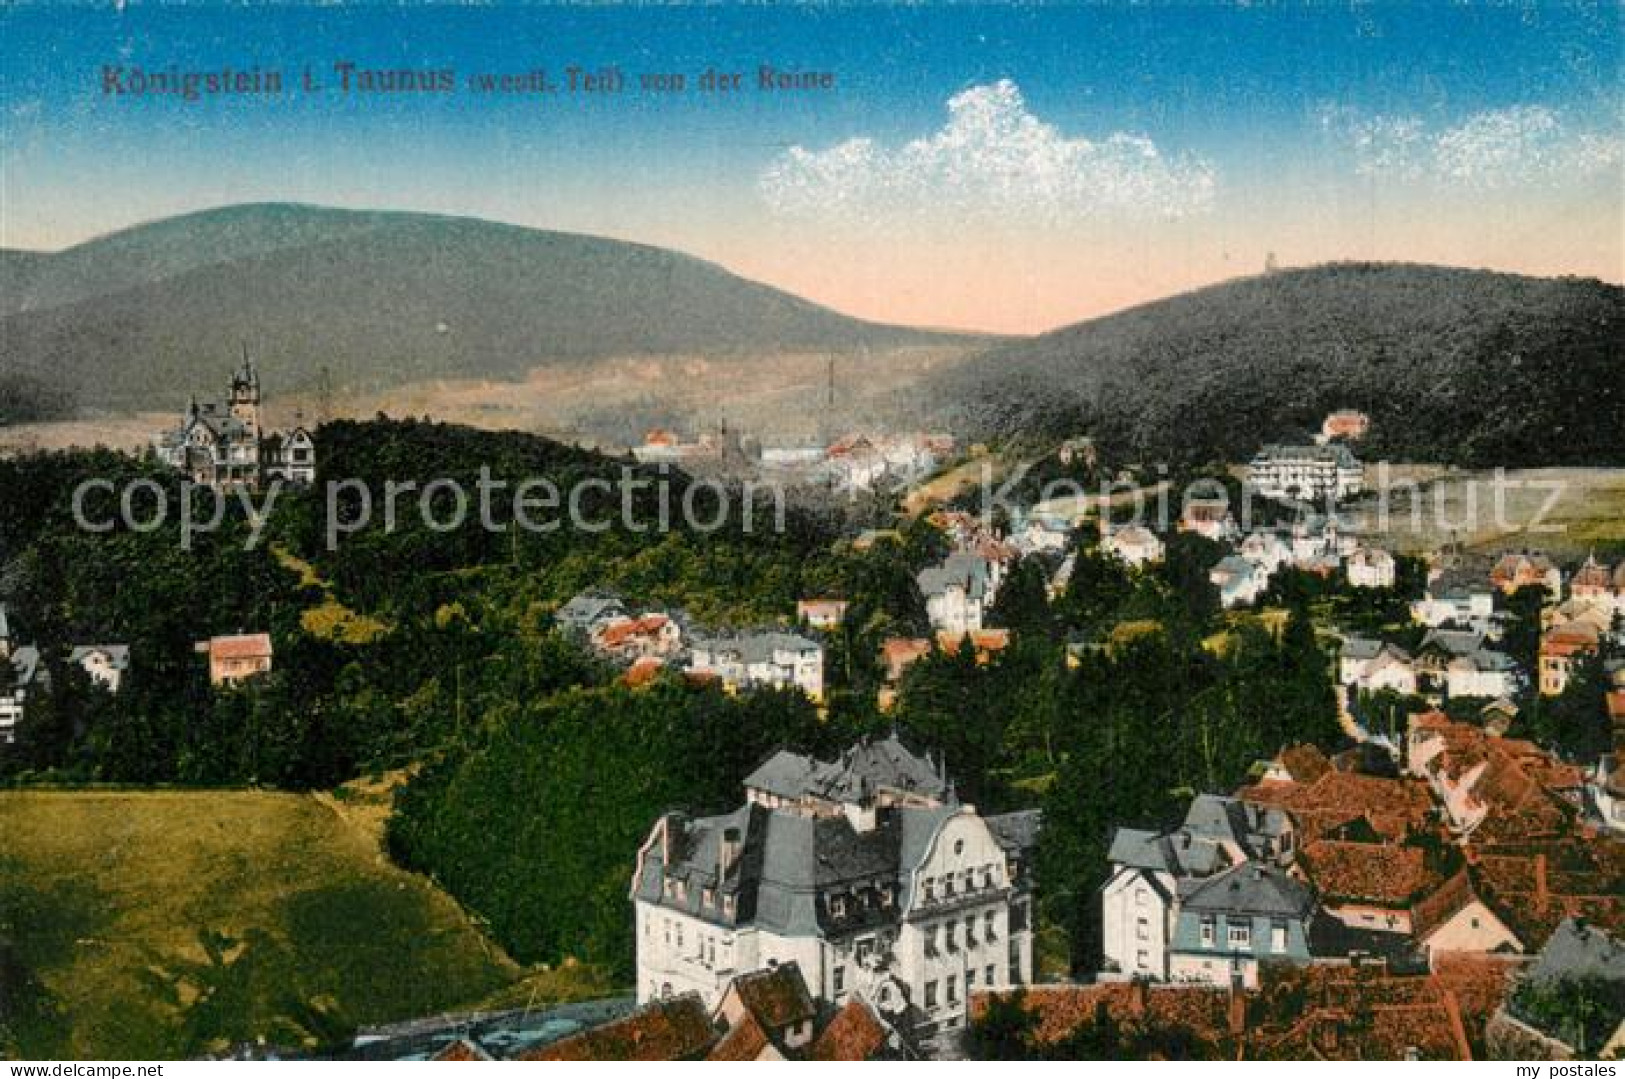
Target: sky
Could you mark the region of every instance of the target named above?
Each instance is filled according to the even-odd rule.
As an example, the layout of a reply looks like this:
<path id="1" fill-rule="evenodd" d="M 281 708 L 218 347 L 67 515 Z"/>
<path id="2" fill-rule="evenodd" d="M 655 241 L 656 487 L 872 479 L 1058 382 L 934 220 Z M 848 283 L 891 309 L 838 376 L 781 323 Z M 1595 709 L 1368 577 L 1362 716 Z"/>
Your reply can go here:
<path id="1" fill-rule="evenodd" d="M 1619 4 L 1086 5 L 514 6 L 145 4 L 0 5 L 0 246 L 54 250 L 143 221 L 242 201 L 296 201 L 351 208 L 427 210 L 671 246 L 850 313 L 890 322 L 1018 333 L 1035 332 L 1266 268 L 1355 259 L 1431 262 L 1543 275 L 1625 276 L 1625 93 Z M 281 93 L 135 93 L 134 74 L 218 71 L 280 72 Z M 338 64 L 371 71 L 450 72 L 453 91 L 341 89 Z M 549 93 L 478 93 L 479 77 L 544 70 Z M 569 67 L 621 72 L 619 92 L 568 88 Z M 761 89 L 761 67 L 829 78 L 813 88 Z M 742 75 L 736 90 L 702 89 L 705 71 Z M 642 77 L 681 74 L 683 90 L 643 86 Z"/>

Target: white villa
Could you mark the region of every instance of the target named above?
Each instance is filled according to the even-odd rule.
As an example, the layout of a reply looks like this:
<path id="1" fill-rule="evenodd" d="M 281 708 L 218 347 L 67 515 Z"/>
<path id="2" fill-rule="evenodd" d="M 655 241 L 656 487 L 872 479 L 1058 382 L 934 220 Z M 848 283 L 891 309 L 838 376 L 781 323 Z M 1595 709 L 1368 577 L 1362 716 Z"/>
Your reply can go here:
<path id="1" fill-rule="evenodd" d="M 941 764 L 914 753 L 894 738 L 855 745 L 833 761 L 818 761 L 781 750 L 745 780 L 745 803 L 729 814 L 694 819 L 672 812 L 658 819 L 639 851 L 629 896 L 634 905 L 639 1003 L 693 992 L 715 1007 L 733 977 L 796 962 L 814 999 L 835 1008 L 860 998 L 896 1024 L 924 1035 L 964 1027 L 971 995 L 985 988 L 1026 984 L 1033 976 L 1030 856 L 1040 819 L 1035 811 L 987 818 L 958 800 Z"/>
<path id="2" fill-rule="evenodd" d="M 715 675 L 729 692 L 760 686 L 798 688 L 814 702 L 821 701 L 823 696 L 823 650 L 819 644 L 800 635 L 780 632 L 764 632 L 739 636 L 694 639 L 687 669 L 691 673 Z"/>

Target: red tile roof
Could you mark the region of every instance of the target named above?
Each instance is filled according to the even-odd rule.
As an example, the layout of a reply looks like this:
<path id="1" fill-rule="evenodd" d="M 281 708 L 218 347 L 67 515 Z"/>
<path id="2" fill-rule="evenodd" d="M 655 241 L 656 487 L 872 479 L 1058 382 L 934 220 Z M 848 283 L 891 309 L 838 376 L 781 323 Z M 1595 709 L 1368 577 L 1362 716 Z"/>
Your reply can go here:
<path id="1" fill-rule="evenodd" d="M 1322 898 L 1336 902 L 1360 902 L 1395 908 L 1405 908 L 1437 888 L 1442 882 L 1440 875 L 1429 867 L 1425 852 L 1421 848 L 1395 845 L 1319 840 L 1307 844 L 1300 852 L 1300 863 Z"/>
<path id="2" fill-rule="evenodd" d="M 273 650 L 270 636 L 266 633 L 215 636 L 208 641 L 208 648 L 211 659 L 220 660 L 257 659 L 271 656 Z"/>
<path id="3" fill-rule="evenodd" d="M 860 1001 L 853 1001 L 845 1005 L 807 1050 L 807 1059 L 818 1061 L 868 1061 L 880 1056 L 887 1046 L 888 1030 L 868 1004 Z"/>
<path id="4" fill-rule="evenodd" d="M 638 1060 L 645 1061 L 699 1059 L 708 1050 L 717 1037 L 706 1008 L 697 995 L 686 995 L 651 1005 L 624 1019 L 579 1033 L 550 1044 L 517 1054 L 518 1060 Z"/>

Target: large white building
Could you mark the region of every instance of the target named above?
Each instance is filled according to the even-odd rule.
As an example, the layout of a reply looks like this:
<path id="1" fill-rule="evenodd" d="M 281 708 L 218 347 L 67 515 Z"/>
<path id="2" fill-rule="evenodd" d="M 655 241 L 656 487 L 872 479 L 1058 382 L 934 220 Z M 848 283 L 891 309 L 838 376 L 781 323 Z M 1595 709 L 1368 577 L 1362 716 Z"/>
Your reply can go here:
<path id="1" fill-rule="evenodd" d="M 815 702 L 823 698 L 823 649 L 818 643 L 795 633 L 766 632 L 731 637 L 695 639 L 687 669 L 692 673 L 714 675 L 731 691 L 759 687 L 797 688 Z"/>
<path id="2" fill-rule="evenodd" d="M 640 1003 L 692 991 L 714 1006 L 734 976 L 796 961 L 814 997 L 836 1007 L 860 996 L 897 1024 L 924 1036 L 964 1026 L 970 995 L 984 988 L 1025 984 L 1032 979 L 1033 916 L 1029 857 L 1039 824 L 1036 811 L 985 818 L 958 800 L 941 764 L 911 752 L 895 738 L 858 744 L 828 763 L 780 751 L 747 778 L 744 804 L 730 814 L 694 819 L 672 812 L 657 821 L 639 851 L 630 892 L 636 909 L 637 993 Z"/>
<path id="3" fill-rule="evenodd" d="M 1329 498 L 1335 502 L 1363 490 L 1363 467 L 1346 446 L 1334 443 L 1325 445 L 1265 445 L 1248 465 L 1248 483 L 1267 498 L 1318 500 Z"/>
<path id="4" fill-rule="evenodd" d="M 226 402 L 191 402 L 179 426 L 159 435 L 154 442 L 156 458 L 184 473 L 195 482 L 221 486 L 257 487 L 263 481 L 276 479 L 305 484 L 314 482 L 316 466 L 315 443 L 310 432 L 298 425 L 287 431 L 264 430 L 260 414 L 261 393 L 258 372 L 245 352 L 242 367 L 234 374 Z"/>

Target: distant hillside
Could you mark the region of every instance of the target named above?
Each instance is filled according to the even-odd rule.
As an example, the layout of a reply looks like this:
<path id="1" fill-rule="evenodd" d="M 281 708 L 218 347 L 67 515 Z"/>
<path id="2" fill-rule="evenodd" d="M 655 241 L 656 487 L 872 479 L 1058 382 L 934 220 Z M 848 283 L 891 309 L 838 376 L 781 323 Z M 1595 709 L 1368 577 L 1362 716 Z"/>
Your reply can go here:
<path id="1" fill-rule="evenodd" d="M 1593 280 L 1545 279 L 1426 266 L 1338 264 L 1235 281 L 1149 304 L 993 350 L 944 374 L 932 388 L 933 408 L 974 436 L 1043 440 L 1088 431 L 1124 456 L 1192 462 L 1246 458 L 1262 442 L 1317 430 L 1324 413 L 1340 407 L 1363 408 L 1374 420 L 1365 453 L 1471 464 L 1625 464 L 1625 377 L 1625 290 Z"/>
<path id="2" fill-rule="evenodd" d="M 251 205 L 195 214 L 137 227 L 54 254 L 0 252 L 0 370 L 31 378 L 40 391 L 70 392 L 79 406 L 107 408 L 172 407 L 190 392 L 215 387 L 245 340 L 261 359 L 271 391 L 313 388 L 325 367 L 336 386 L 379 387 L 430 377 L 509 377 L 550 362 L 624 355 L 706 352 L 731 354 L 889 346 L 952 338 L 855 320 L 684 255 L 648 246 L 465 219 L 403 213 L 363 213 L 284 205 Z"/>

